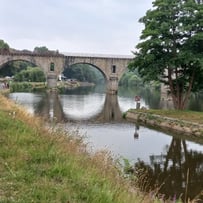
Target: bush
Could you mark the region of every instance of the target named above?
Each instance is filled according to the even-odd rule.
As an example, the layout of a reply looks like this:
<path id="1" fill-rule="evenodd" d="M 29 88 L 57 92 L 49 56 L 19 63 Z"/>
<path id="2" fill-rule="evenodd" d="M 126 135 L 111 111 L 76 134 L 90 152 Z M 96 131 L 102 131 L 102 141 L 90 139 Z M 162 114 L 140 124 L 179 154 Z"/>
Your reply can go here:
<path id="1" fill-rule="evenodd" d="M 32 84 L 31 84 L 27 82 L 24 82 L 20 83 L 11 83 L 10 86 L 10 91 L 13 92 L 31 92 L 32 90 Z"/>

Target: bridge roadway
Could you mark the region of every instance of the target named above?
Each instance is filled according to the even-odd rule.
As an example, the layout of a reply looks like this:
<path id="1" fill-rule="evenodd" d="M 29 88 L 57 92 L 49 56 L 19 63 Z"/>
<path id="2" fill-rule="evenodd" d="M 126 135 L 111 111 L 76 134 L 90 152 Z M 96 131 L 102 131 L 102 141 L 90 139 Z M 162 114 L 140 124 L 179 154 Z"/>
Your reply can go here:
<path id="1" fill-rule="evenodd" d="M 45 74 L 47 79 L 47 84 L 49 88 L 55 88 L 57 85 L 58 76 L 62 73 L 64 69 L 72 65 L 77 64 L 88 64 L 93 66 L 101 72 L 106 80 L 107 85 L 107 92 L 112 94 L 116 94 L 118 89 L 118 82 L 121 77 L 126 70 L 129 63 L 132 60 L 133 56 L 129 55 L 110 55 L 92 54 L 88 54 L 66 53 L 60 54 L 56 52 L 50 52 L 46 54 L 38 54 L 33 52 L 21 51 L 15 52 L 8 52 L 4 53 L 0 52 L 0 67 L 7 63 L 12 61 L 16 61 L 20 60 L 29 62 L 41 68 Z"/>

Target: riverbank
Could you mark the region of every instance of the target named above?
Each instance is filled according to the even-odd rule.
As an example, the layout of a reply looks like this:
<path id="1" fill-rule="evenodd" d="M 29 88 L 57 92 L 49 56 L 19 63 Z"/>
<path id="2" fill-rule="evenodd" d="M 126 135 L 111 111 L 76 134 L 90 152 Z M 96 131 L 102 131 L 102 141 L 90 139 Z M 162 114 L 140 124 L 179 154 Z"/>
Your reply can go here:
<path id="1" fill-rule="evenodd" d="M 131 109 L 127 111 L 126 115 L 126 119 L 140 123 L 146 125 L 159 128 L 164 130 L 168 130 L 178 134 L 182 134 L 188 136 L 194 137 L 203 138 L 203 112 L 184 111 L 170 110 L 141 110 Z"/>
<path id="2" fill-rule="evenodd" d="M 23 109 L 11 101 L 0 95 L 0 202 L 44 202 L 51 203 L 60 202 L 68 203 L 66 202 L 77 203 L 84 202 L 91 203 L 107 203 L 113 202 L 117 203 L 134 202 L 152 202 L 153 198 L 146 195 L 144 198 L 122 175 L 120 171 L 108 153 L 103 152 L 99 152 L 95 154 L 89 154 L 86 149 L 81 137 L 73 132 L 66 133 L 59 129 L 58 130 L 53 127 L 45 128 L 45 123 L 40 119 L 32 116 Z"/>
<path id="3" fill-rule="evenodd" d="M 11 83 L 10 84 L 10 91 L 13 92 L 35 92 L 44 91 L 48 90 L 47 85 L 45 82 L 13 82 Z M 92 87 L 96 85 L 93 83 L 86 82 L 72 81 L 59 81 L 58 80 L 56 89 L 60 92 L 62 92 L 66 90 L 67 89 L 72 89 L 80 87 Z M 3 90 L 5 89 L 0 89 Z"/>
<path id="4" fill-rule="evenodd" d="M 72 81 L 58 81 L 57 86 L 59 90 L 68 89 L 72 89 L 80 87 L 92 87 L 96 85 L 93 83 L 88 82 Z"/>

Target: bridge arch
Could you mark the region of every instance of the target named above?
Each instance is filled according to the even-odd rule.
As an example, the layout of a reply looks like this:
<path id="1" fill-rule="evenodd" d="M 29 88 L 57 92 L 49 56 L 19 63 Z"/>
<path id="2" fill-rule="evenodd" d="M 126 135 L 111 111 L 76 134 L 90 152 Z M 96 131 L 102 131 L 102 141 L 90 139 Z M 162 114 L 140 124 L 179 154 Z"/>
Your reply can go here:
<path id="1" fill-rule="evenodd" d="M 104 82 L 105 85 L 108 79 L 104 72 L 98 67 L 95 65 L 90 63 L 78 62 L 73 64 L 72 64 L 69 66 L 65 68 L 63 72 L 66 77 L 68 75 L 67 71 L 68 73 L 68 69 L 72 69 L 73 70 L 75 68 L 83 69 L 83 68 L 88 72 L 89 72 L 93 71 L 93 73 L 96 73 L 96 76 L 99 76 L 96 78 L 97 77 L 93 78 L 92 79 L 91 77 L 92 81 L 96 82 L 96 80 L 95 79 L 98 79 L 98 81 L 101 81 L 101 77 Z M 96 71 L 100 72 L 98 73 L 94 72 L 95 69 Z"/>
<path id="2" fill-rule="evenodd" d="M 43 68 L 42 68 L 40 63 L 36 63 L 38 62 L 32 60 L 26 59 L 19 57 L 20 58 L 16 58 L 12 59 L 14 58 L 9 59 L 5 59 L 0 61 L 0 68 L 1 68 L 5 65 L 11 62 L 21 61 L 22 62 L 26 62 L 36 66 L 42 69 L 43 73 L 44 72 Z"/>
<path id="3" fill-rule="evenodd" d="M 78 55 L 76 56 L 72 55 L 74 56 L 66 56 L 66 63 L 65 61 L 66 66 L 70 66 L 73 64 L 81 63 L 86 64 L 90 64 L 99 69 L 105 76 L 107 83 L 107 92 L 109 93 L 116 94 L 118 89 L 118 82 L 127 68 L 128 65 L 132 58 L 133 57 L 124 57 L 113 56 L 107 57 L 102 55 L 88 56 L 80 55 L 79 57 Z"/>
<path id="4" fill-rule="evenodd" d="M 47 86 L 50 88 L 55 88 L 57 85 L 57 78 L 60 73 L 62 69 L 63 71 L 65 59 L 64 55 L 58 54 L 54 54 L 50 55 L 44 54 L 27 53 L 21 52 L 17 52 L 15 53 L 10 53 L 4 54 L 0 53 L 0 66 L 3 64 L 7 63 L 7 62 L 20 60 L 21 61 L 26 61 L 36 65 L 41 68 L 45 75 L 47 80 Z"/>
<path id="5" fill-rule="evenodd" d="M 77 65 L 88 65 L 95 68 L 96 69 L 101 73 L 102 73 L 102 74 L 106 79 L 107 77 L 105 73 L 104 71 L 103 73 L 103 70 L 95 65 L 96 64 L 86 63 L 82 62 L 78 62 L 69 66 L 71 67 Z"/>
<path id="6" fill-rule="evenodd" d="M 7 64 L 11 62 L 19 62 L 17 61 L 21 62 L 25 62 L 33 65 L 37 67 L 41 67 L 39 65 L 32 62 L 28 60 L 16 59 L 14 60 L 7 61 L 4 63 L 0 63 L 0 69 Z"/>
<path id="7" fill-rule="evenodd" d="M 50 72 L 55 72 L 57 75 L 64 67 L 64 57 L 47 56 L 39 55 L 16 54 L 12 54 L 8 56 L 6 55 L 0 55 L 0 67 L 4 64 L 5 64 L 12 61 L 24 61 L 34 64 L 42 69 L 46 76 Z"/>

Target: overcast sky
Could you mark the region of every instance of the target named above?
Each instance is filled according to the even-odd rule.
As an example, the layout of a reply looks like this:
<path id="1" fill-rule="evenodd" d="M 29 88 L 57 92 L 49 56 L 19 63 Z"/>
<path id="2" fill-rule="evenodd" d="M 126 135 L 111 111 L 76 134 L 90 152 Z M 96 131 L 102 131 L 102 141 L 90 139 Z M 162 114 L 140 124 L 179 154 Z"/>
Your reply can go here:
<path id="1" fill-rule="evenodd" d="M 37 46 L 45 46 L 52 50 L 58 50 L 61 52 L 67 52 L 105 54 L 120 54 L 124 55 L 131 54 L 135 46 L 139 41 L 140 34 L 143 28 L 142 24 L 138 23 L 139 18 L 143 17 L 148 9 L 152 7 L 152 0 L 0 0 L 0 39 L 2 39 L 8 43 L 10 47 L 21 50 L 25 49 L 32 50 Z"/>

